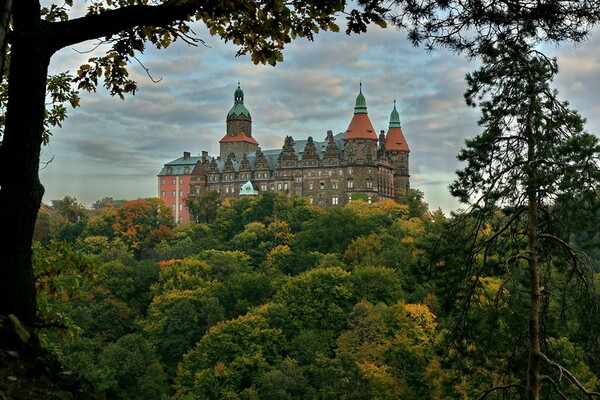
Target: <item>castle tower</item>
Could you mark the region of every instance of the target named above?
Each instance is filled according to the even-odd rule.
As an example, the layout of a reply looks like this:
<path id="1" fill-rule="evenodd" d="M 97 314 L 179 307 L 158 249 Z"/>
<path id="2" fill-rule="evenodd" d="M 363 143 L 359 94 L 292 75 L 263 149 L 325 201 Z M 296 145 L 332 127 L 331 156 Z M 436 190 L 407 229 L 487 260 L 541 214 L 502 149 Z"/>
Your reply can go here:
<path id="1" fill-rule="evenodd" d="M 258 147 L 258 142 L 252 136 L 251 128 L 252 124 L 251 116 L 244 104 L 244 93 L 238 82 L 238 86 L 234 93 L 234 104 L 228 113 L 226 121 L 227 129 L 226 135 L 219 141 L 220 145 L 220 158 L 227 158 L 232 152 L 236 158 L 240 158 L 245 154 L 249 152 L 254 152 Z"/>
<path id="2" fill-rule="evenodd" d="M 377 158 L 377 149 L 378 137 L 368 116 L 366 103 L 366 99 L 362 93 L 362 84 L 360 84 L 359 93 L 355 102 L 354 114 L 349 126 L 344 135 L 343 139 L 345 144 L 344 149 L 344 159 L 347 164 L 364 164 L 369 165 L 374 163 Z"/>
<path id="3" fill-rule="evenodd" d="M 389 157 L 394 168 L 394 197 L 398 198 L 404 195 L 409 188 L 409 156 L 410 150 L 403 133 L 398 112 L 396 108 L 396 102 L 394 99 L 394 107 L 390 115 L 389 127 L 384 144 L 385 150 Z"/>

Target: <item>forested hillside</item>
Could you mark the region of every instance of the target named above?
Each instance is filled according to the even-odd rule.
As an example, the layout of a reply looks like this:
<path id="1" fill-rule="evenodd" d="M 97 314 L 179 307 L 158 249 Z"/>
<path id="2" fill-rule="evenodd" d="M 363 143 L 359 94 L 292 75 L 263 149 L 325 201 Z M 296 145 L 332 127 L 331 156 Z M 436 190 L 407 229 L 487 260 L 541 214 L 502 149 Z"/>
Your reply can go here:
<path id="1" fill-rule="evenodd" d="M 512 241 L 501 234 L 512 210 L 496 209 L 494 219 L 484 224 L 466 215 L 444 216 L 441 211 L 428 210 L 420 192 L 412 190 L 401 202 L 383 201 L 370 204 L 357 200 L 342 208 L 319 209 L 305 199 L 280 193 L 228 200 L 201 212 L 203 222 L 172 226 L 170 211 L 155 198 L 128 202 L 99 202 L 90 213 L 69 196 L 39 211 L 34 250 L 40 315 L 50 327 L 39 329 L 40 337 L 66 364 L 92 382 L 99 398 L 118 399 L 473 399 L 486 394 L 488 398 L 515 398 L 527 369 L 527 272 L 506 273 L 504 254 Z M 558 252 L 544 271 L 545 282 L 551 282 L 543 297 L 543 321 L 544 353 L 566 370 L 551 367 L 544 372 L 551 382 L 565 382 L 565 370 L 590 392 L 600 390 L 600 347 L 595 293 L 588 286 L 584 288 L 565 265 L 568 255 Z M 585 225 L 570 234 L 572 244 L 588 252 L 593 262 L 598 248 L 596 229 L 598 212 L 590 212 Z M 542 389 L 543 399 L 560 398 L 582 392 L 575 384 L 565 384 L 558 391 L 550 384 Z M 491 238 L 497 239 L 493 247 L 480 246 Z"/>

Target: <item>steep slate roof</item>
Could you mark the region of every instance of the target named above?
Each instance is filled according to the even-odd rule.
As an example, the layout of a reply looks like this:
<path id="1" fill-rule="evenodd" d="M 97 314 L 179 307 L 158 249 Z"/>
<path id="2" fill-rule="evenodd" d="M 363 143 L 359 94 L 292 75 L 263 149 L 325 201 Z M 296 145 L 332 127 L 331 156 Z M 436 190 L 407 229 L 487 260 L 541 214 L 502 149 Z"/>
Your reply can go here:
<path id="1" fill-rule="evenodd" d="M 410 151 L 407 143 L 402 131 L 401 126 L 399 115 L 396 109 L 396 103 L 394 99 L 394 106 L 393 110 L 390 115 L 390 120 L 389 127 L 384 144 L 385 142 L 385 149 L 389 151 L 391 150 L 406 151 Z"/>
<path id="2" fill-rule="evenodd" d="M 202 160 L 202 156 L 191 156 L 187 158 L 182 157 L 165 164 L 157 176 L 178 175 L 185 175 L 185 167 L 188 166 L 189 170 L 188 174 L 191 174 L 197 162 Z M 167 169 L 169 168 L 173 169 L 171 174 L 167 174 Z"/>

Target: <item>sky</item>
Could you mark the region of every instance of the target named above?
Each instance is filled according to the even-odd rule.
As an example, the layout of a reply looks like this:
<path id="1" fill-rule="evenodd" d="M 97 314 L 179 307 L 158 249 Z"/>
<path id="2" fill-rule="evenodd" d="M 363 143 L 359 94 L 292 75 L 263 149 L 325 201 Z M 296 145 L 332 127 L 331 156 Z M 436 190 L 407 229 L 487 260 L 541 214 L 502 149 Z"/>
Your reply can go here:
<path id="1" fill-rule="evenodd" d="M 218 140 L 225 135 L 227 113 L 233 104 L 233 94 L 239 81 L 245 95 L 245 104 L 253 118 L 253 135 L 263 150 L 281 148 L 285 137 L 324 139 L 328 130 L 338 133 L 346 130 L 352 117 L 354 102 L 361 82 L 370 118 L 376 130 L 387 130 L 390 113 L 396 100 L 404 134 L 411 150 L 410 161 L 411 187 L 423 191 L 431 210 L 440 208 L 446 213 L 461 207 L 447 190 L 461 164 L 455 159 L 465 140 L 482 131 L 477 125 L 480 110 L 467 107 L 463 99 L 466 73 L 475 69 L 477 64 L 443 50 L 431 53 L 411 45 L 403 32 L 371 26 L 366 34 L 348 36 L 342 33 L 319 33 L 313 42 L 301 39 L 292 42 L 284 51 L 284 61 L 274 66 L 254 65 L 248 56 L 236 57 L 237 48 L 209 35 L 202 26 L 193 28 L 207 46 L 192 47 L 178 42 L 165 50 L 148 49 L 140 59 L 153 78 L 149 78 L 140 64 L 130 65 L 130 75 L 138 81 L 139 92 L 122 100 L 101 89 L 94 93 L 81 92 L 81 107 L 70 111 L 62 128 L 54 128 L 50 144 L 42 149 L 43 168 L 39 175 L 45 187 L 44 203 L 70 194 L 87 206 L 104 197 L 129 200 L 157 196 L 157 175 L 164 164 L 179 157 L 187 150 L 195 156 L 205 150 L 214 156 L 218 155 Z M 600 32 L 596 32 L 588 41 L 578 46 L 546 47 L 544 52 L 558 58 L 561 70 L 555 82 L 561 98 L 566 100 L 588 120 L 587 131 L 600 135 Z M 94 42 L 89 42 L 62 50 L 51 59 L 50 72 L 73 71 L 94 53 L 81 54 L 94 48 Z"/>

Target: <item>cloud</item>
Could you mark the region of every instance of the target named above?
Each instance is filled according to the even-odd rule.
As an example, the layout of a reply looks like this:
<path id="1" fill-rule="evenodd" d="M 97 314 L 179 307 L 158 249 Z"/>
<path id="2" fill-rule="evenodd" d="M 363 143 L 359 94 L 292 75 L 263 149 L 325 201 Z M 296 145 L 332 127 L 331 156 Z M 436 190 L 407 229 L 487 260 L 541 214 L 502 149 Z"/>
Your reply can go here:
<path id="1" fill-rule="evenodd" d="M 133 198 L 156 194 L 156 175 L 164 163 L 177 158 L 186 150 L 196 154 L 203 150 L 218 155 L 218 140 L 225 134 L 225 117 L 233 103 L 233 93 L 239 80 L 245 93 L 245 102 L 253 118 L 253 134 L 263 149 L 280 148 L 286 134 L 302 140 L 310 136 L 322 140 L 328 128 L 337 133 L 345 131 L 350 121 L 360 80 L 367 100 L 369 115 L 376 130 L 386 129 L 395 98 L 405 135 L 411 149 L 411 180 L 413 187 L 422 189 L 432 208 L 442 207 L 446 212 L 459 204 L 448 194 L 447 187 L 460 165 L 455 156 L 465 140 L 481 131 L 476 122 L 480 111 L 466 107 L 462 96 L 465 89 L 464 75 L 477 65 L 443 50 L 430 54 L 411 45 L 400 31 L 373 27 L 365 34 L 348 36 L 341 33 L 326 33 L 317 35 L 314 43 L 304 40 L 293 41 L 284 51 L 284 61 L 275 67 L 253 64 L 247 56 L 234 57 L 237 47 L 209 35 L 203 26 L 193 28 L 210 47 L 191 47 L 179 42 L 164 51 L 147 50 L 140 59 L 153 77 L 163 79 L 154 84 L 140 65 L 131 65 L 131 76 L 138 80 L 139 92 L 123 101 L 111 97 L 101 88 L 98 93 L 82 94 L 82 107 L 71 112 L 62 129 L 56 130 L 49 147 L 43 150 L 45 159 L 55 156 L 54 161 L 41 173 L 47 192 L 46 199 L 73 195 L 89 204 L 102 197 Z M 577 49 L 566 47 L 555 49 L 562 70 L 555 82 L 563 97 L 590 119 L 588 129 L 600 133 L 600 103 L 596 100 L 600 87 L 600 39 L 594 37 Z M 51 71 L 73 70 L 91 56 L 66 49 L 53 56 Z M 78 50 L 92 49 L 93 42 L 76 46 Z"/>

